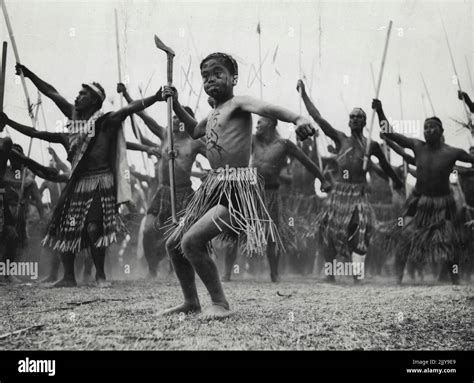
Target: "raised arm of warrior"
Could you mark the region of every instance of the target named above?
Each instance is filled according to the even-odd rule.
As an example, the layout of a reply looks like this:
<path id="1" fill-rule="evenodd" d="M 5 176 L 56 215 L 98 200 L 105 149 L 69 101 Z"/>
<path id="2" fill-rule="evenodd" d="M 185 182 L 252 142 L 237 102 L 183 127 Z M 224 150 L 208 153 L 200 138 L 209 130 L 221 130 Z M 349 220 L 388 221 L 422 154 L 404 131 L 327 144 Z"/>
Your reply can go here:
<path id="1" fill-rule="evenodd" d="M 166 129 L 160 125 L 143 110 L 136 113 L 143 121 L 148 128 L 157 136 L 163 141 L 165 139 Z M 118 82 L 117 87 L 117 92 L 122 93 L 128 104 L 134 102 L 134 101 L 129 94 L 124 84 Z M 160 93 L 160 98 L 162 98 L 161 89 L 157 92 Z M 142 140 L 143 142 L 143 137 Z"/>
<path id="2" fill-rule="evenodd" d="M 474 113 L 474 104 L 471 100 L 469 96 L 466 92 L 458 91 L 458 97 L 460 100 L 464 100 L 464 101 L 468 107 L 471 113 Z"/>
<path id="3" fill-rule="evenodd" d="M 397 175 L 391 166 L 388 162 L 380 146 L 376 141 L 372 141 L 370 145 L 371 145 L 370 151 L 370 155 L 373 155 L 378 158 L 380 166 L 385 173 L 392 179 L 395 189 L 400 189 L 403 187 L 403 183 Z"/>
<path id="4" fill-rule="evenodd" d="M 285 108 L 272 104 L 247 96 L 236 96 L 233 100 L 238 108 L 242 111 L 252 113 L 286 122 L 290 122 L 294 124 L 296 128 L 295 131 L 298 138 L 302 140 L 306 139 L 306 138 L 315 134 L 315 130 L 308 118 L 299 115 Z"/>
<path id="5" fill-rule="evenodd" d="M 155 95 L 139 100 L 134 101 L 115 112 L 111 112 L 108 117 L 108 123 L 119 126 L 127 117 L 135 113 L 142 111 L 148 107 L 161 100 L 161 89 Z"/>
<path id="6" fill-rule="evenodd" d="M 153 155 L 158 159 L 162 157 L 161 151 L 160 150 L 156 145 L 154 146 L 143 145 L 143 144 L 128 142 L 127 140 L 126 144 L 126 148 L 129 150 L 140 151 L 147 153 L 149 155 Z"/>
<path id="7" fill-rule="evenodd" d="M 204 136 L 206 132 L 207 119 L 202 120 L 198 123 L 196 119 L 188 113 L 180 103 L 178 99 L 178 94 L 177 89 L 173 87 L 165 86 L 162 92 L 162 97 L 164 101 L 169 97 L 173 97 L 173 109 L 176 115 L 180 121 L 184 124 L 186 132 L 194 139 L 198 139 Z"/>
<path id="8" fill-rule="evenodd" d="M 59 174 L 58 170 L 50 167 L 46 167 L 40 164 L 19 152 L 14 149 L 12 149 L 9 157 L 21 163 L 27 167 L 36 175 L 41 178 L 55 182 L 67 182 L 69 177 L 63 174 Z"/>
<path id="9" fill-rule="evenodd" d="M 384 139 L 387 137 L 396 143 L 403 147 L 407 148 L 414 149 L 416 144 L 421 142 L 420 140 L 409 138 L 401 134 L 395 133 L 394 134 L 393 129 L 390 125 L 385 115 L 383 110 L 381 101 L 377 99 L 373 99 L 372 104 L 372 109 L 374 109 L 378 115 L 381 132 L 380 136 Z"/>
<path id="10" fill-rule="evenodd" d="M 412 165 L 416 165 L 415 158 L 407 153 L 405 151 L 403 148 L 385 135 L 381 138 L 383 138 L 389 147 L 393 149 L 395 153 L 399 154 L 407 163 Z"/>
<path id="11" fill-rule="evenodd" d="M 417 176 L 416 172 L 416 168 L 409 165 L 407 169 L 408 173 L 412 175 L 412 176 L 416 178 Z"/>
<path id="12" fill-rule="evenodd" d="M 70 168 L 65 162 L 63 162 L 52 147 L 49 147 L 48 150 L 49 154 L 51 155 L 53 159 L 56 164 L 56 168 L 61 171 L 62 171 L 67 175 L 69 175 L 71 169 Z"/>
<path id="13" fill-rule="evenodd" d="M 54 143 L 62 144 L 67 152 L 69 145 L 67 135 L 63 133 L 55 133 L 37 130 L 32 127 L 26 126 L 16 122 L 12 120 L 4 113 L 0 111 L 0 127 L 4 124 L 9 126 L 21 133 L 27 136 Z"/>
<path id="14" fill-rule="evenodd" d="M 290 140 L 285 140 L 286 148 L 286 153 L 287 155 L 296 159 L 312 174 L 321 181 L 322 186 L 320 188 L 324 191 L 330 191 L 332 186 L 330 182 L 324 177 L 320 168 L 299 148 Z"/>
<path id="15" fill-rule="evenodd" d="M 73 104 L 71 104 L 62 96 L 59 93 L 53 86 L 47 83 L 34 74 L 33 72 L 23 65 L 17 62 L 16 67 L 16 72 L 19 76 L 22 72 L 25 77 L 30 79 L 40 92 L 52 100 L 58 107 L 67 118 L 72 118 L 74 108 Z"/>
<path id="16" fill-rule="evenodd" d="M 310 115 L 321 128 L 326 135 L 337 143 L 335 144 L 338 145 L 344 136 L 344 134 L 335 129 L 323 118 L 318 110 L 312 102 L 306 92 L 305 86 L 303 80 L 298 80 L 297 85 L 297 89 L 299 92 L 301 88 L 301 95 L 307 110 Z"/>

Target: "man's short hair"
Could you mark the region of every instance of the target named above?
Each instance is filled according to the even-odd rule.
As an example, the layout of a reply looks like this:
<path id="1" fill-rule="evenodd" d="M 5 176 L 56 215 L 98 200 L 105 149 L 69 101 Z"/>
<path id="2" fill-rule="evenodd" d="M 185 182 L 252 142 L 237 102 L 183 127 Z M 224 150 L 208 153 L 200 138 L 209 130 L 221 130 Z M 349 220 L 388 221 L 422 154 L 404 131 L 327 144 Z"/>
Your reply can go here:
<path id="1" fill-rule="evenodd" d="M 98 109 L 101 109 L 106 96 L 104 88 L 97 82 L 93 82 L 86 84 L 82 84 L 83 87 L 88 89 L 97 97 L 98 101 Z"/>
<path id="2" fill-rule="evenodd" d="M 232 75 L 237 76 L 238 74 L 238 65 L 236 61 L 232 56 L 225 53 L 220 52 L 216 52 L 210 54 L 203 59 L 200 65 L 200 69 L 202 70 L 202 68 L 205 62 L 210 60 L 211 59 L 215 59 L 217 60 L 227 68 L 231 74 Z"/>
<path id="3" fill-rule="evenodd" d="M 434 116 L 432 117 L 426 118 L 425 123 L 428 122 L 432 122 L 436 124 L 444 131 L 444 129 L 441 121 L 438 117 Z"/>

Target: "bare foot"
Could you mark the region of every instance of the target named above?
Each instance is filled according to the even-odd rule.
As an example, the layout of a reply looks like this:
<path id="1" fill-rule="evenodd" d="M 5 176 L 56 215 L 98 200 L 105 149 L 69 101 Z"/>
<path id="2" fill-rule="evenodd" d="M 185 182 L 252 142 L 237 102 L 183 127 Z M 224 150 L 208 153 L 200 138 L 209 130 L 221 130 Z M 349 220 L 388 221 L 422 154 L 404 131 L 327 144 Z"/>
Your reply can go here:
<path id="1" fill-rule="evenodd" d="M 54 284 L 53 287 L 57 288 L 64 287 L 76 287 L 77 285 L 76 280 L 74 279 L 68 279 L 64 278 Z"/>
<path id="2" fill-rule="evenodd" d="M 224 275 L 223 275 L 221 279 L 222 282 L 230 282 L 231 280 L 231 279 L 230 275 L 226 275 L 228 274 Z"/>
<path id="3" fill-rule="evenodd" d="M 56 276 L 51 275 L 41 280 L 40 283 L 53 283 L 57 281 L 57 276 Z"/>
<path id="4" fill-rule="evenodd" d="M 111 282 L 101 278 L 96 280 L 94 285 L 99 288 L 108 288 L 112 286 L 112 284 Z"/>
<path id="5" fill-rule="evenodd" d="M 213 304 L 213 305 L 206 308 L 203 313 L 203 317 L 202 318 L 206 320 L 216 320 L 223 319 L 231 315 L 231 313 L 230 309 L 224 307 L 219 305 Z"/>
<path id="6" fill-rule="evenodd" d="M 168 316 L 170 315 L 184 313 L 184 314 L 197 313 L 201 312 L 201 308 L 199 304 L 198 304 L 182 303 L 184 304 L 167 309 L 159 314 L 161 315 L 159 316 Z"/>
<path id="7" fill-rule="evenodd" d="M 335 279 L 334 275 L 328 275 L 324 278 L 324 282 L 327 283 L 335 283 Z"/>
<path id="8" fill-rule="evenodd" d="M 271 280 L 273 283 L 277 283 L 281 280 L 280 279 L 279 275 L 273 274 L 269 275 L 271 276 Z"/>

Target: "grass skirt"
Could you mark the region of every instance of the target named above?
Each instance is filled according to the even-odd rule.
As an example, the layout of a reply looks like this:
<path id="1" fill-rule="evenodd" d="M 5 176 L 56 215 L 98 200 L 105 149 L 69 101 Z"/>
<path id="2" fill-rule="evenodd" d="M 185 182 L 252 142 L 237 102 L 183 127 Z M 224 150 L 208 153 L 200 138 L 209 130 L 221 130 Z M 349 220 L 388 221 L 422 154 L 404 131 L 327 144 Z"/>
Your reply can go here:
<path id="1" fill-rule="evenodd" d="M 410 222 L 404 218 L 404 222 L 400 219 L 393 223 L 389 236 L 388 249 L 394 251 L 397 259 L 406 258 L 414 263 L 421 265 L 427 262 L 458 262 L 461 254 L 466 253 L 467 243 L 467 227 L 463 223 L 459 213 L 452 193 L 446 196 L 434 197 L 419 195 L 413 193 L 407 201 L 403 218 L 410 217 Z"/>
<path id="2" fill-rule="evenodd" d="M 154 226 L 156 230 L 160 230 L 170 218 L 172 214 L 171 209 L 171 190 L 170 186 L 164 185 L 160 185 L 157 190 L 153 198 L 151 205 L 146 213 L 155 216 Z M 194 192 L 190 186 L 185 188 L 176 188 L 176 211 L 179 212 L 185 208 L 188 201 Z"/>
<path id="3" fill-rule="evenodd" d="M 181 237 L 186 232 L 211 208 L 219 204 L 227 207 L 230 215 L 230 224 L 225 223 L 217 217 L 213 220 L 217 227 L 221 229 L 223 233 L 228 233 L 234 236 L 241 235 L 243 250 L 247 255 L 253 254 L 264 255 L 267 241 L 276 242 L 276 249 L 284 248 L 275 223 L 267 210 L 264 199 L 263 181 L 260 177 L 249 178 L 241 177 L 227 177 L 213 169 L 208 175 L 190 200 L 185 210 L 179 214 L 179 225 L 168 231 L 171 236 L 177 233 Z"/>
<path id="4" fill-rule="evenodd" d="M 366 254 L 370 236 L 372 233 L 376 221 L 374 212 L 368 200 L 367 189 L 367 184 L 336 183 L 334 188 L 324 206 L 322 212 L 318 215 L 315 223 L 316 231 L 319 235 L 322 241 L 327 245 L 331 242 L 335 247 L 337 254 L 346 257 L 351 257 L 351 252 L 357 250 L 359 253 Z"/>
<path id="5" fill-rule="evenodd" d="M 96 248 L 105 248 L 114 242 L 117 242 L 117 234 L 123 229 L 121 220 L 117 213 L 116 204 L 114 179 L 113 174 L 109 171 L 103 171 L 85 175 L 78 179 L 73 187 L 72 192 L 64 199 L 63 203 L 57 206 L 54 213 L 48 228 L 48 233 L 42 243 L 62 253 L 70 252 L 77 253 L 90 246 L 87 239 L 86 226 L 86 220 L 96 192 L 99 194 L 102 211 L 102 228 L 101 235 L 94 245 Z"/>

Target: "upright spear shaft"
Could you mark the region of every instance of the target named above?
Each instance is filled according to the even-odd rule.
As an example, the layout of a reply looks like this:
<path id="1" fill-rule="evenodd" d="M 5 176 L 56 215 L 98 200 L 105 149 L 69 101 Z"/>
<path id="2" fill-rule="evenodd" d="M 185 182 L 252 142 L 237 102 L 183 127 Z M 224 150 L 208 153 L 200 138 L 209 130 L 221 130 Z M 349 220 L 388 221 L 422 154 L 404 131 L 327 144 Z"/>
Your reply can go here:
<path id="1" fill-rule="evenodd" d="M 378 99 L 381 86 L 382 78 L 388 49 L 388 45 L 392 26 L 392 21 L 390 20 L 388 28 L 387 33 L 382 59 L 381 67 L 378 80 L 376 92 L 376 98 Z M 369 135 L 367 139 L 366 153 L 365 154 L 363 164 L 363 170 L 366 171 L 367 169 L 370 150 L 370 146 L 372 138 L 373 126 L 375 116 L 375 112 L 373 109 L 372 112 L 370 126 Z"/>
<path id="2" fill-rule="evenodd" d="M 7 49 L 7 45 L 8 45 L 6 41 L 3 42 L 2 57 L 1 69 L 0 78 L 0 112 L 3 112 L 4 96 L 5 85 L 6 69 Z M 8 131 L 8 127 L 7 127 L 6 131 L 9 135 Z"/>
<path id="3" fill-rule="evenodd" d="M 10 39 L 16 62 L 21 63 L 14 35 L 13 30 L 9 17 L 5 2 L 4 0 L 0 0 L 1 2 L 2 9 Z M 31 119 L 32 127 L 35 128 L 36 126 L 36 120 L 32 108 L 23 72 L 21 72 L 20 75 L 25 97 L 29 115 Z M 23 196 L 25 179 L 26 175 L 25 169 L 22 174 L 22 180 L 20 190 L 20 194 L 16 213 L 17 218 L 20 210 L 20 204 Z M 30 156 L 32 146 L 33 138 L 30 138 L 29 142 L 29 146 L 27 155 Z"/>

